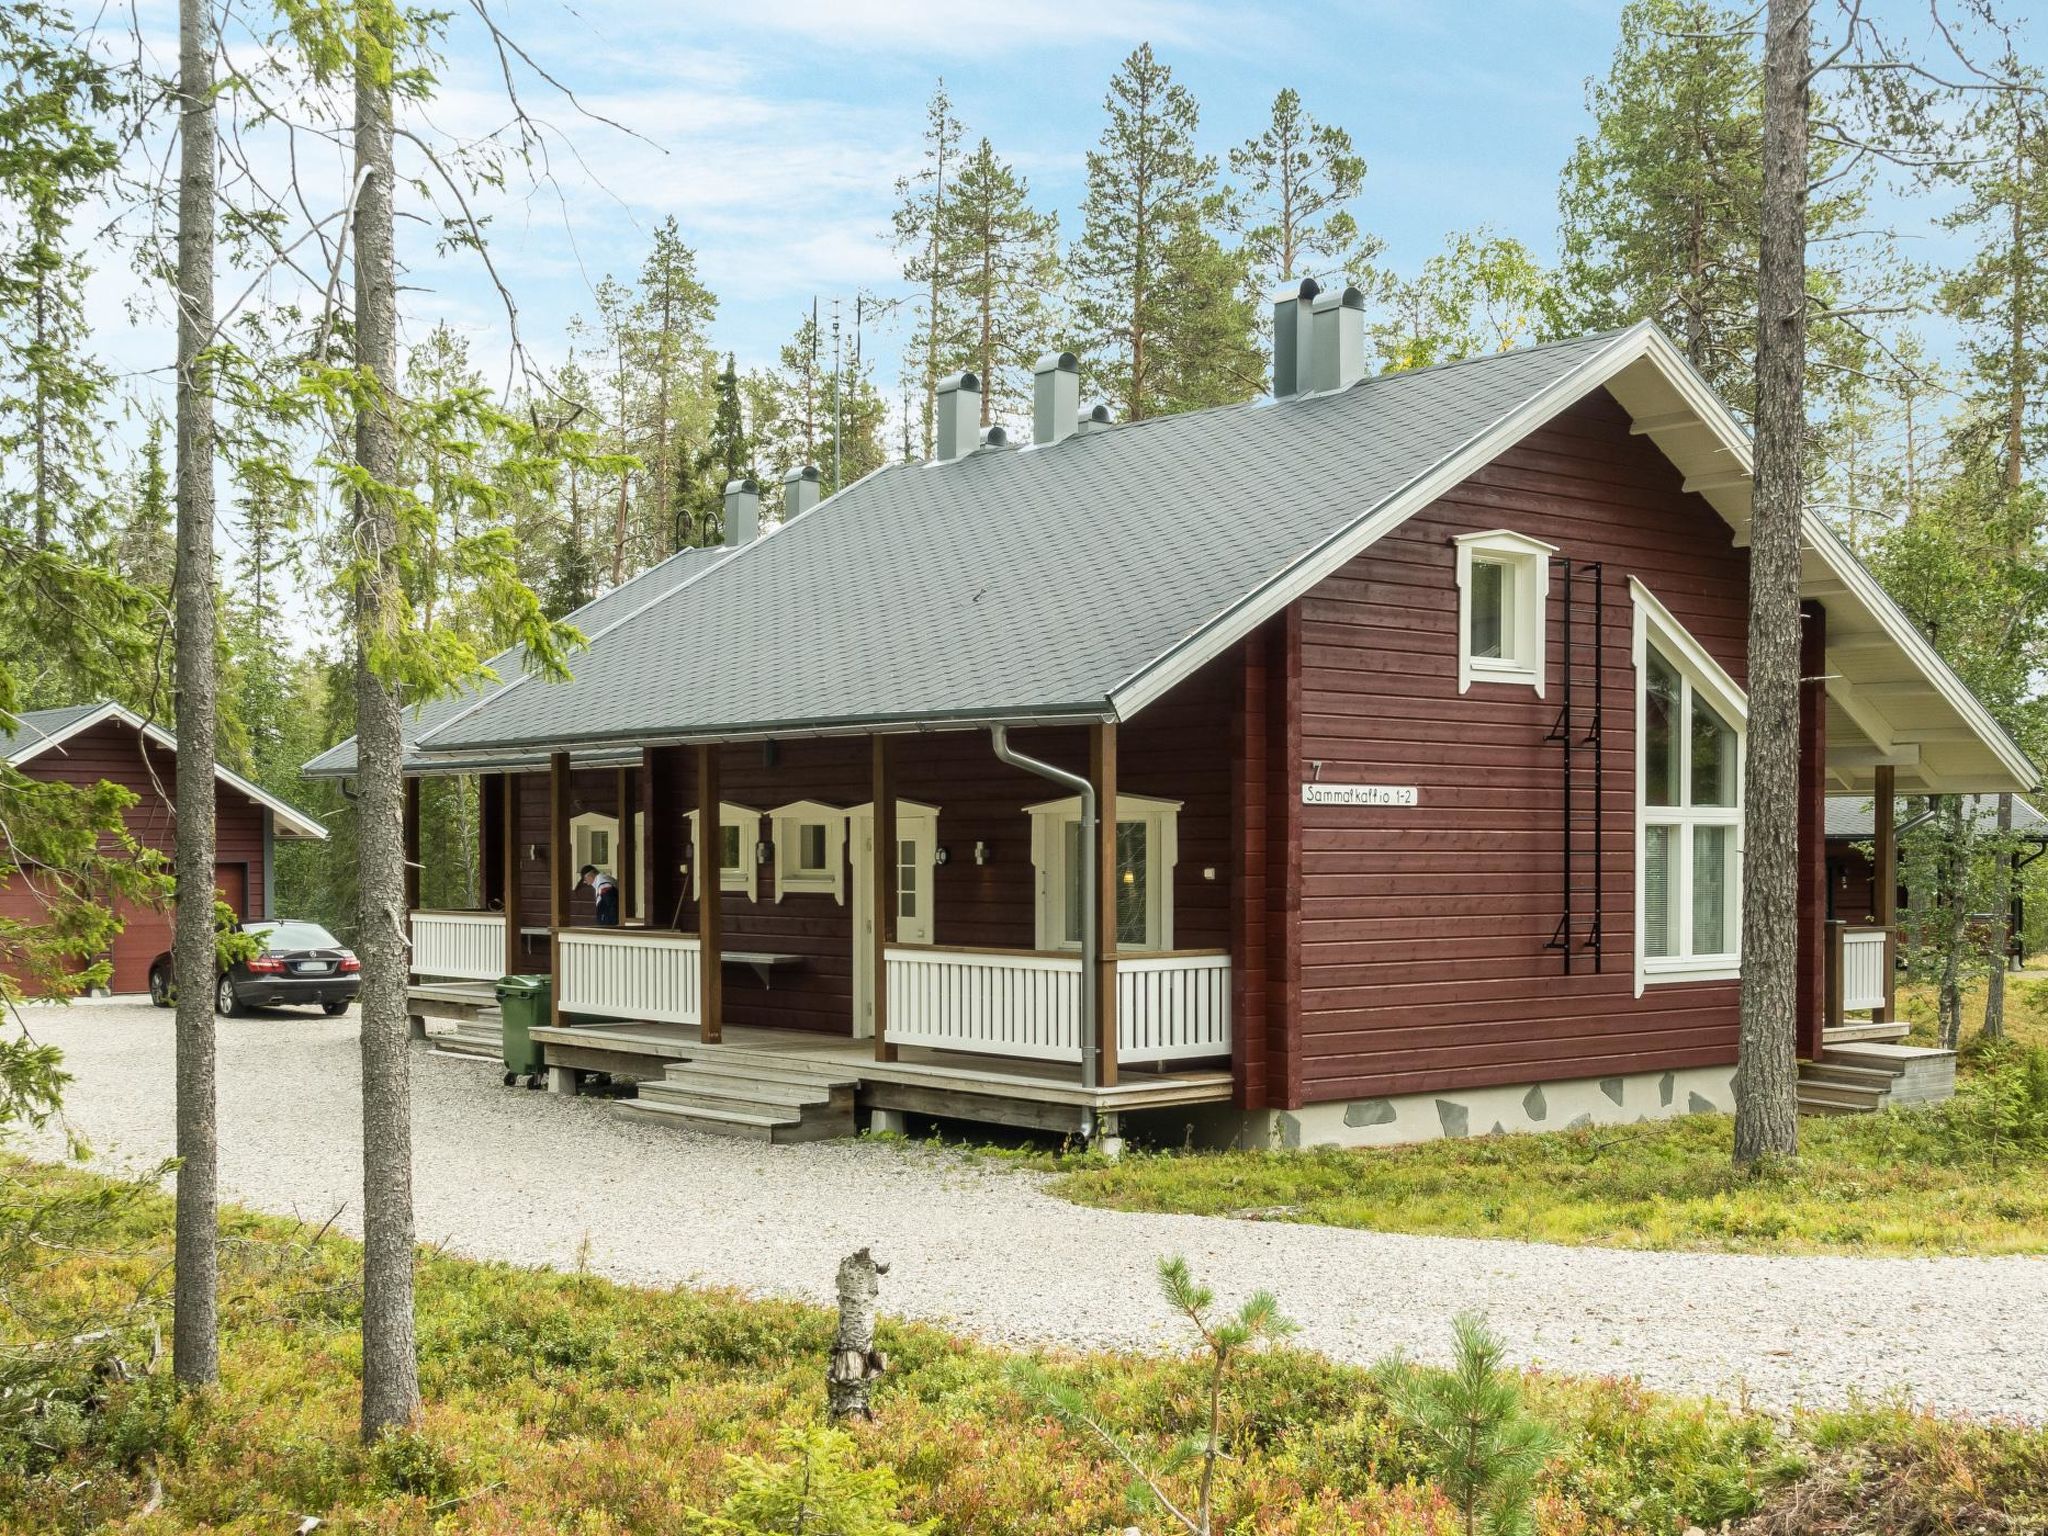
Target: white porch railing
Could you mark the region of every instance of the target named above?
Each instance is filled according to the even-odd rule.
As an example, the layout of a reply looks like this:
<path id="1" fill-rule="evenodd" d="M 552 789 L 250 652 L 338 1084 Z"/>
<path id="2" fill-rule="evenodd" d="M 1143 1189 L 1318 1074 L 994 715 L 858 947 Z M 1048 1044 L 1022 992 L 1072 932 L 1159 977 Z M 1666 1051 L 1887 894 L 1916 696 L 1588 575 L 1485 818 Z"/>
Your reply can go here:
<path id="1" fill-rule="evenodd" d="M 640 1021 L 691 1024 L 699 1022 L 701 992 L 699 939 L 693 934 L 590 928 L 558 931 L 558 974 L 555 979 L 556 995 L 562 1011 L 620 1016 Z"/>
<path id="2" fill-rule="evenodd" d="M 1842 932 L 1842 1008 L 1845 1013 L 1868 1012 L 1887 1005 L 1887 972 L 1889 930 L 1882 928 L 1852 928 Z"/>
<path id="3" fill-rule="evenodd" d="M 479 912 L 414 911 L 411 915 L 411 972 L 422 977 L 495 981 L 505 970 L 504 916 L 499 913 Z"/>
<path id="4" fill-rule="evenodd" d="M 1082 969 L 1079 957 L 1019 951 L 892 947 L 887 951 L 888 1035 L 898 1044 L 1047 1061 L 1080 1062 Z M 1194 952 L 1122 957 L 1118 968 L 1118 1062 L 1144 1064 L 1225 1056 L 1230 1052 L 1229 959 L 1221 953 Z"/>

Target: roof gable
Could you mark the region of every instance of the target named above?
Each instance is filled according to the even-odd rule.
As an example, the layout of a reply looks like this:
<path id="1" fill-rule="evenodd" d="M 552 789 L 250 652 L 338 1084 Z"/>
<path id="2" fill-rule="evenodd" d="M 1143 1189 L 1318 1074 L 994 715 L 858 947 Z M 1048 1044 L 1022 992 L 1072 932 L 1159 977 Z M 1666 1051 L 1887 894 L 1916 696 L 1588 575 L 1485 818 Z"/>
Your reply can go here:
<path id="1" fill-rule="evenodd" d="M 127 727 L 176 757 L 177 741 L 169 731 L 111 700 L 22 714 L 15 729 L 0 738 L 0 749 L 17 769 L 43 756 L 61 752 L 67 740 L 108 721 Z M 274 814 L 279 831 L 290 837 L 322 841 L 328 836 L 324 826 L 216 761 L 214 765 L 214 779 Z"/>

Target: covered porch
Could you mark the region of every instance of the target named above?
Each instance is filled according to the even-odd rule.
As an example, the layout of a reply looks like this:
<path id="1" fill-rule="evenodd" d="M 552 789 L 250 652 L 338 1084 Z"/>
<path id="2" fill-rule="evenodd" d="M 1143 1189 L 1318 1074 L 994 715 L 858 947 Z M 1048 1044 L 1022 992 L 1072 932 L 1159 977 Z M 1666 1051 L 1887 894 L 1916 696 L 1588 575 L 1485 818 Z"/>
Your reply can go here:
<path id="1" fill-rule="evenodd" d="M 590 770 L 557 752 L 542 773 L 504 771 L 486 784 L 479 855 L 484 911 L 412 910 L 415 1013 L 481 1019 L 491 981 L 508 972 L 550 972 L 554 1014 L 541 1037 L 553 1087 L 573 1092 L 581 1073 L 625 1075 L 655 1100 L 670 1069 L 719 1052 L 727 1067 L 792 1063 L 842 1077 L 881 1125 L 906 1112 L 1087 1132 L 1128 1107 L 1229 1101 L 1233 1091 L 1231 884 L 1235 863 L 1232 756 L 1186 751 L 1189 733 L 1227 730 L 1231 675 L 1134 729 L 1097 721 L 1019 731 L 1035 757 L 999 729 L 646 748 L 637 767 Z M 598 927 L 576 879 L 587 862 L 619 880 L 621 924 Z"/>

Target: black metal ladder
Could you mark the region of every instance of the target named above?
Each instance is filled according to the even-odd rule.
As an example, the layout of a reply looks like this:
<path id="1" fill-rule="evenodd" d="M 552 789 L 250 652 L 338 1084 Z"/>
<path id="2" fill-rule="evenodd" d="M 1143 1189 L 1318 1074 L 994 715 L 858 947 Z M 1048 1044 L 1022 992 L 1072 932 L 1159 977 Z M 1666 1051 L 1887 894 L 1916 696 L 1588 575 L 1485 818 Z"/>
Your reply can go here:
<path id="1" fill-rule="evenodd" d="M 1561 781 L 1560 843 L 1562 856 L 1559 920 L 1546 948 L 1560 951 L 1566 975 L 1589 960 L 1594 974 L 1601 972 L 1603 946 L 1604 806 L 1604 572 L 1602 564 L 1552 556 L 1549 565 L 1560 611 L 1558 684 L 1561 696 L 1557 718 L 1545 740 L 1558 746 Z"/>

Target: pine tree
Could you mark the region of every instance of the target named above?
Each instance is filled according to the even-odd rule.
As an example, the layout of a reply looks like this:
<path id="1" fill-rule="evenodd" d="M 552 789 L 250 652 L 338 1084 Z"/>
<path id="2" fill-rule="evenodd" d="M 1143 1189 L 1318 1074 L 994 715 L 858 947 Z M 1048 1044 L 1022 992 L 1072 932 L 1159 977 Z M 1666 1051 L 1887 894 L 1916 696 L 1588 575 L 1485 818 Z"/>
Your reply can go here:
<path id="1" fill-rule="evenodd" d="M 1244 255 L 1226 249 L 1213 233 L 1230 211 L 1217 182 L 1217 163 L 1194 146 L 1199 113 L 1193 98 L 1145 43 L 1126 58 L 1103 100 L 1108 122 L 1097 149 L 1089 153 L 1083 232 L 1072 252 L 1079 318 L 1092 346 L 1094 373 L 1131 419 L 1250 397 L 1263 387 L 1263 367 L 1256 338 L 1259 303 L 1249 292 Z"/>
<path id="2" fill-rule="evenodd" d="M 1971 116 L 1971 139 L 1979 152 L 1959 175 L 1968 196 L 1944 223 L 1977 238 L 1977 254 L 1940 287 L 1940 307 L 1962 330 L 1966 385 L 1972 404 L 1962 451 L 1996 471 L 1982 478 L 1986 493 L 1980 507 L 1988 558 L 2032 579 L 2015 584 L 2022 595 L 1998 638 L 2008 668 L 2027 665 L 2026 647 L 2042 623 L 2044 565 L 2041 547 L 2043 497 L 2032 479 L 2048 441 L 2048 249 L 2048 117 L 2038 96 L 2040 74 L 2024 75 L 2026 90 L 2001 90 L 1986 97 Z M 2010 865 L 2001 849 L 1991 907 L 1994 956 L 2003 956 L 2011 901 Z M 2004 1036 L 2004 965 L 1994 962 L 1988 976 L 1982 1034 L 1993 1039 Z M 1998 797 L 1999 839 L 2009 842 L 2013 811 L 2011 794 Z"/>
<path id="3" fill-rule="evenodd" d="M 1563 254 L 1559 331 L 1573 334 L 1652 319 L 1669 332 L 1689 361 L 1740 414 L 1752 415 L 1755 397 L 1756 319 L 1763 189 L 1763 68 L 1754 43 L 1753 14 L 1700 0 L 1630 0 L 1622 12 L 1620 40 L 1607 76 L 1588 85 L 1588 107 L 1596 122 L 1566 165 L 1560 192 Z M 1872 255 L 1860 241 L 1846 238 L 1864 214 L 1865 177 L 1832 175 L 1834 151 L 1822 145 L 1811 150 L 1822 191 L 1804 201 L 1807 236 L 1815 257 L 1806 278 L 1820 309 L 1849 282 L 1848 269 Z M 1862 336 L 1844 322 L 1822 318 L 1810 327 L 1816 358 L 1814 404 L 1838 381 L 1854 377 L 1866 359 Z"/>
<path id="4" fill-rule="evenodd" d="M 1230 167 L 1245 202 L 1238 216 L 1250 263 L 1268 290 L 1305 276 L 1326 274 L 1339 278 L 1360 279 L 1379 255 L 1383 242 L 1361 232 L 1349 208 L 1362 189 L 1367 166 L 1344 129 L 1318 122 L 1304 110 L 1299 93 L 1288 87 L 1276 95 L 1267 127 L 1230 153 Z"/>
<path id="5" fill-rule="evenodd" d="M 1058 286 L 1057 217 L 1032 208 L 1028 183 L 996 155 L 986 137 L 960 164 L 954 190 L 939 221 L 944 265 L 952 275 L 960 309 L 947 354 L 975 372 L 982 382 L 981 425 L 988 426 L 1000 416 L 1012 420 L 1029 417 L 1032 364 L 1053 339 L 1053 299 Z"/>
<path id="6" fill-rule="evenodd" d="M 170 477 L 164 454 L 164 421 L 152 415 L 146 428 L 138 464 L 119 502 L 107 560 L 122 579 L 138 587 L 168 593 L 175 565 L 175 542 L 171 531 L 172 505 Z"/>
<path id="7" fill-rule="evenodd" d="M 963 133 L 941 78 L 927 104 L 921 169 L 897 182 L 898 206 L 893 215 L 894 244 L 903 257 L 903 279 L 923 289 L 915 329 L 905 357 L 922 393 L 921 431 L 924 457 L 933 454 L 937 383 L 944 373 L 947 341 L 953 326 L 951 293 L 955 276 L 946 259 L 944 230 Z"/>
<path id="8" fill-rule="evenodd" d="M 648 558 L 659 558 L 675 549 L 676 502 L 685 442 L 703 426 L 703 401 L 698 386 L 706 354 L 705 333 L 716 312 L 716 298 L 698 279 L 695 252 L 681 240 L 677 221 L 671 216 L 656 228 L 653 246 L 641 272 L 638 326 L 632 338 L 632 357 L 644 395 L 645 426 L 633 447 L 644 463 L 647 507 L 643 521 L 652 542 Z"/>

